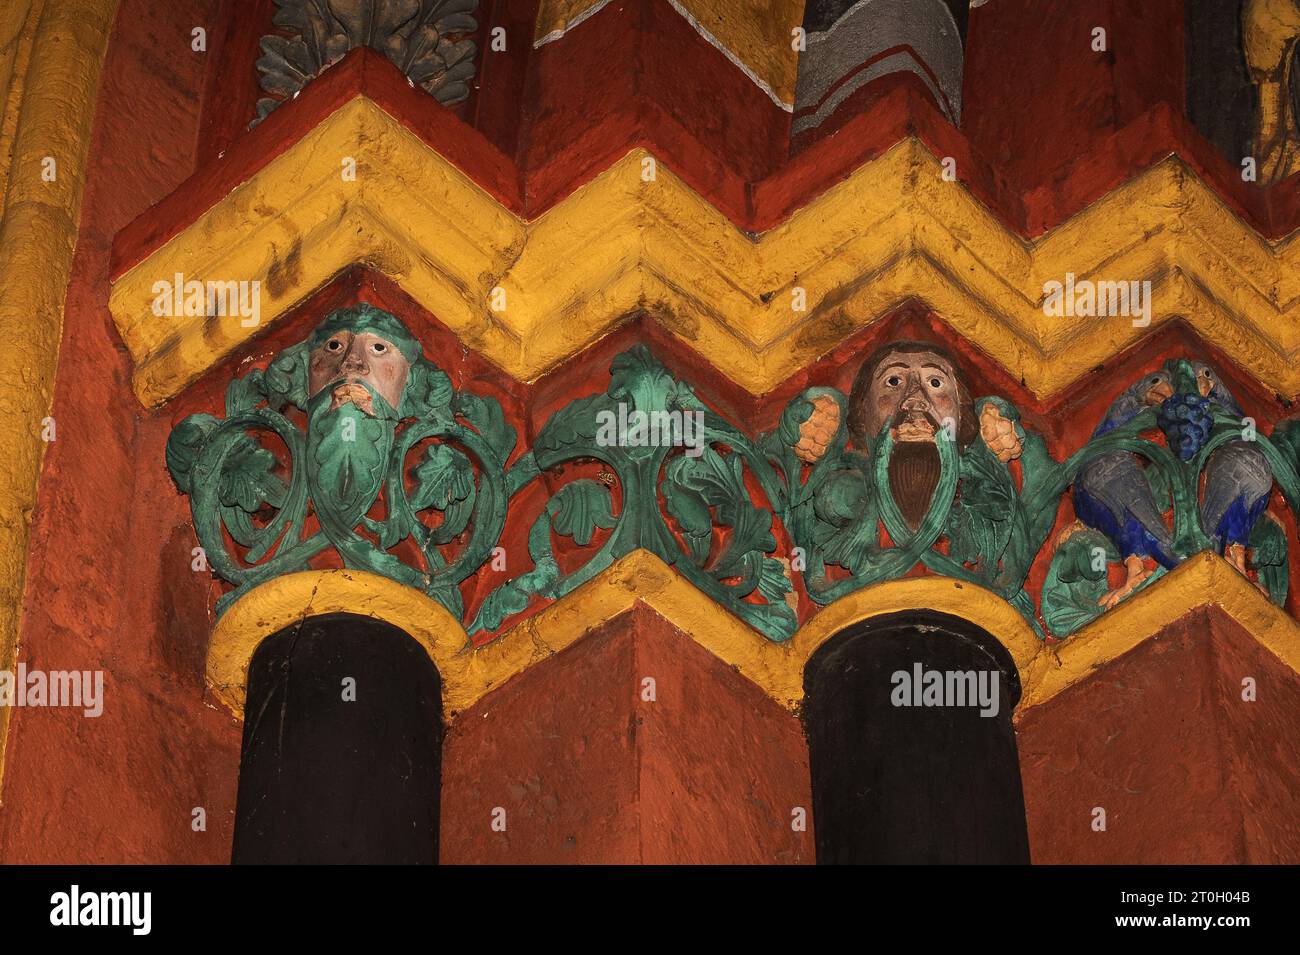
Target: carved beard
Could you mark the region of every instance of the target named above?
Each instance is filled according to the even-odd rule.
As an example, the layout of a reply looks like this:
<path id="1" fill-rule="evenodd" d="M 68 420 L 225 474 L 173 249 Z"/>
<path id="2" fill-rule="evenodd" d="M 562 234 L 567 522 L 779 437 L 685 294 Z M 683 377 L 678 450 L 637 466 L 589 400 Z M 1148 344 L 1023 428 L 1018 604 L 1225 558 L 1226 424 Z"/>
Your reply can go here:
<path id="1" fill-rule="evenodd" d="M 888 466 L 891 491 L 904 517 L 911 528 L 915 529 L 924 517 L 939 481 L 941 469 L 937 446 L 931 442 L 897 442 L 893 446 Z"/>
<path id="2" fill-rule="evenodd" d="M 941 475 L 941 464 L 935 440 L 912 440 L 894 442 L 888 467 L 891 491 L 908 525 L 915 530 L 928 509 Z M 897 435 L 898 428 L 908 422 L 923 419 L 931 427 L 931 433 L 938 436 L 941 426 L 929 412 L 905 412 L 900 409 L 891 425 Z"/>
<path id="3" fill-rule="evenodd" d="M 309 423 L 308 433 L 309 479 L 316 511 L 322 522 L 334 522 L 349 531 L 373 505 L 383 485 L 398 418 L 384 398 L 363 382 L 350 382 L 324 388 L 310 400 L 308 411 Z"/>

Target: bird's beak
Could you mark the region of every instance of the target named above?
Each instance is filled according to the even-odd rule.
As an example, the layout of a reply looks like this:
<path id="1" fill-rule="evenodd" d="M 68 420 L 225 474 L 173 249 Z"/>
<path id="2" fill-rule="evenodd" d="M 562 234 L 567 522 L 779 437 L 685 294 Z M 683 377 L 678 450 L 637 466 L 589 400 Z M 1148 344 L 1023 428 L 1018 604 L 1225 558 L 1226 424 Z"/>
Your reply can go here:
<path id="1" fill-rule="evenodd" d="M 1149 406 L 1153 406 L 1161 404 L 1174 394 L 1173 390 L 1170 384 L 1163 381 L 1149 389 L 1146 395 L 1146 401 Z"/>
<path id="2" fill-rule="evenodd" d="M 1214 382 L 1207 376 L 1201 374 L 1198 378 L 1198 389 L 1202 397 L 1208 397 L 1213 388 Z"/>

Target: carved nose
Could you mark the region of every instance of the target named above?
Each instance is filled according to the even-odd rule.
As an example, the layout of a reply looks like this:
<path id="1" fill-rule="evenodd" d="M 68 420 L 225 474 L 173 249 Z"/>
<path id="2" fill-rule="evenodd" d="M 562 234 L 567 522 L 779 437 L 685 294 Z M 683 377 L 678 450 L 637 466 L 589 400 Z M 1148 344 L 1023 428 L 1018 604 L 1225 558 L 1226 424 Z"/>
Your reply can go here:
<path id="1" fill-rule="evenodd" d="M 363 373 L 368 372 L 368 367 L 363 355 L 360 351 L 353 348 L 345 357 L 341 367 L 345 371 Z"/>
<path id="2" fill-rule="evenodd" d="M 907 394 L 902 403 L 902 408 L 909 411 L 916 410 L 925 410 L 928 406 L 928 402 L 923 392 L 917 387 L 913 387 Z"/>

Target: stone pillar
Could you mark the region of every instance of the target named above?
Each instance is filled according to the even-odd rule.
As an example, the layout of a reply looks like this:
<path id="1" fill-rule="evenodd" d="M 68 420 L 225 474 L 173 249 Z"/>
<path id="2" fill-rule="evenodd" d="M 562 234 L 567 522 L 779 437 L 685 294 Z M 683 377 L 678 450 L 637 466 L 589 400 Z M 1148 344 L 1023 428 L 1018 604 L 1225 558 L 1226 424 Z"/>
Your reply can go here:
<path id="1" fill-rule="evenodd" d="M 337 612 L 311 618 L 273 634 L 259 646 L 250 665 L 232 861 L 239 863 L 388 864 L 437 862 L 442 729 L 440 676 L 423 648 L 403 631 L 378 619 Z"/>
<path id="2" fill-rule="evenodd" d="M 931 611 L 915 610 L 873 618 L 840 632 L 813 655 L 805 671 L 806 698 L 804 716 L 808 735 L 818 863 L 1029 863 L 1029 846 L 1012 716 L 1020 691 L 1017 671 L 1007 651 L 988 633 L 965 621 Z"/>

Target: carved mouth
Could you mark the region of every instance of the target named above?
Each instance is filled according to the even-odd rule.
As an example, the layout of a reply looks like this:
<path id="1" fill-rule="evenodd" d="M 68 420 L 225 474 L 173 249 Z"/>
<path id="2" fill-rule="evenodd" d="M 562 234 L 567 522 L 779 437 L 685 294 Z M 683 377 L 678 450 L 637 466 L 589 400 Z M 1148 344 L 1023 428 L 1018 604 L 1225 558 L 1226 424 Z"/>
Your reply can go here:
<path id="1" fill-rule="evenodd" d="M 934 437 L 938 429 L 936 425 L 925 412 L 916 411 L 910 413 L 896 424 L 894 431 L 894 440 L 900 442 L 934 442 Z"/>
<path id="2" fill-rule="evenodd" d="M 349 380 L 335 386 L 332 391 L 330 409 L 332 411 L 348 403 L 353 403 L 369 417 L 375 417 L 373 406 L 373 396 L 366 385 L 356 380 Z"/>

